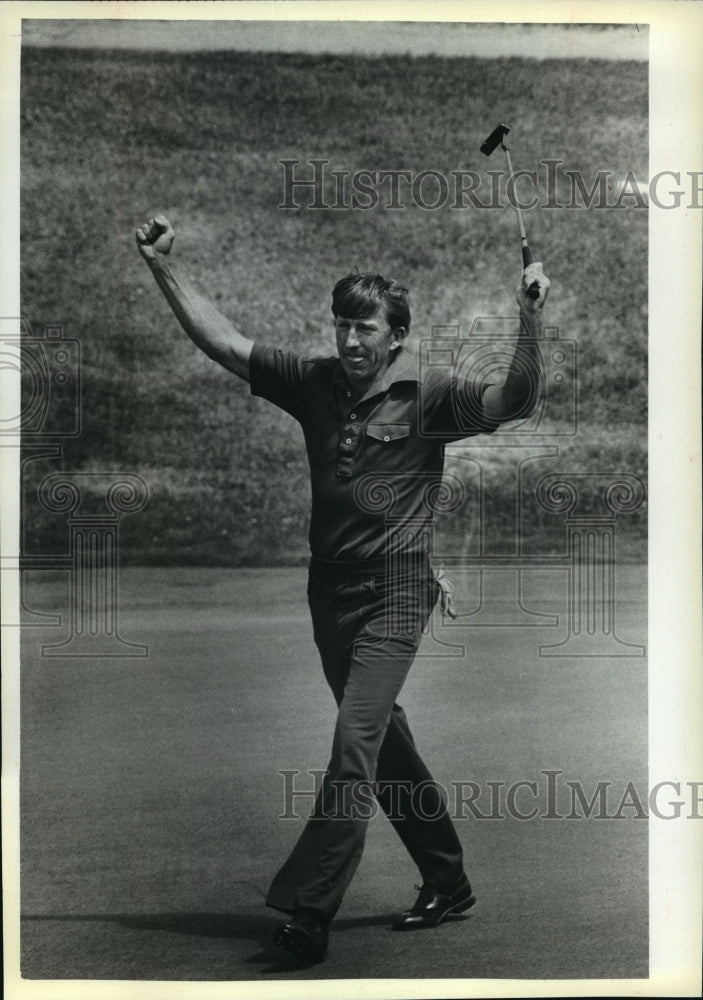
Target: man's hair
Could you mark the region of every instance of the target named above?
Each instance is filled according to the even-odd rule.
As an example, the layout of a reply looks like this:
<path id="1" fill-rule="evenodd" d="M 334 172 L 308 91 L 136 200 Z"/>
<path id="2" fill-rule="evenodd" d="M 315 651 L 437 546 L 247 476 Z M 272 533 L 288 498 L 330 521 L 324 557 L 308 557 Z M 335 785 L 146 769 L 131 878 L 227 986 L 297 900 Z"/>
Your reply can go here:
<path id="1" fill-rule="evenodd" d="M 354 273 L 343 278 L 334 286 L 332 300 L 332 311 L 335 317 L 341 316 L 353 319 L 366 319 L 373 315 L 381 305 L 385 308 L 387 320 L 391 328 L 404 327 L 408 332 L 411 320 L 408 299 L 408 290 L 397 282 L 377 274 L 363 273 Z"/>

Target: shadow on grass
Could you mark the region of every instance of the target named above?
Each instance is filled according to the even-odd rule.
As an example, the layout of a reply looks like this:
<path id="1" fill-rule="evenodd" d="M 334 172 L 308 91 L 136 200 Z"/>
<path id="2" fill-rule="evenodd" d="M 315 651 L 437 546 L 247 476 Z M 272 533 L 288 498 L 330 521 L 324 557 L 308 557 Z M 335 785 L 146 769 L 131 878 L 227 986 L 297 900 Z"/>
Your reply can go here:
<path id="1" fill-rule="evenodd" d="M 167 912 L 154 914 L 60 914 L 28 915 L 21 918 L 23 922 L 54 922 L 113 923 L 133 931 L 144 932 L 156 931 L 169 933 L 236 940 L 249 940 L 259 945 L 262 949 L 246 959 L 247 964 L 266 965 L 259 971 L 263 974 L 279 974 L 311 967 L 318 962 L 303 963 L 277 949 L 271 942 L 273 931 L 284 915 L 278 917 L 263 915 L 220 913 L 182 913 Z M 334 923 L 335 931 L 341 931 L 364 927 L 388 926 L 392 918 L 388 915 L 372 916 L 340 919 Z"/>
<path id="2" fill-rule="evenodd" d="M 267 931 L 271 931 L 274 925 L 272 918 L 260 915 L 217 913 L 177 913 L 168 912 L 153 914 L 52 914 L 21 917 L 23 921 L 64 922 L 106 922 L 115 923 L 129 929 L 143 931 L 163 931 L 182 934 L 201 936 L 259 940 Z"/>

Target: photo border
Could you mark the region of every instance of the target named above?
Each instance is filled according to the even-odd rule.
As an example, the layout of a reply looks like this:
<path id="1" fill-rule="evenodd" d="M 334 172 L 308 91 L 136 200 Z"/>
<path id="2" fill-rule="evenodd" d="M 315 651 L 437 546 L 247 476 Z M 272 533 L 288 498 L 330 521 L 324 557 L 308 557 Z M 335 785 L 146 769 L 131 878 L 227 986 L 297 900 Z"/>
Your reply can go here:
<path id="1" fill-rule="evenodd" d="M 694 781 L 703 778 L 703 739 L 701 657 L 700 484 L 701 480 L 700 405 L 701 241 L 703 212 L 686 208 L 686 200 L 678 209 L 649 211 L 650 363 L 649 706 L 650 786 L 665 780 Z M 640 23 L 650 25 L 650 176 L 662 170 L 703 172 L 703 7 L 699 2 L 545 3 L 534 9 L 520 3 L 353 3 L 331 2 L 282 3 L 3 3 L 0 7 L 3 164 L 2 205 L 4 248 L 0 264 L 1 316 L 19 316 L 19 99 L 20 22 L 22 18 L 117 18 L 184 20 L 409 20 L 541 23 Z M 19 629 L 4 628 L 2 639 L 3 767 L 2 778 L 5 974 L 5 995 L 12 1000 L 51 997 L 81 998 L 138 997 L 328 997 L 332 982 L 339 997 L 458 997 L 700 995 L 701 887 L 703 868 L 703 825 L 694 820 L 667 822 L 650 816 L 650 977 L 646 980 L 357 980 L 208 982 L 25 980 L 19 978 L 19 696 L 18 687 Z M 18 449 L 2 449 L 2 552 L 11 556 L 19 553 Z M 16 579 L 3 585 L 3 621 L 18 621 L 19 597 Z"/>

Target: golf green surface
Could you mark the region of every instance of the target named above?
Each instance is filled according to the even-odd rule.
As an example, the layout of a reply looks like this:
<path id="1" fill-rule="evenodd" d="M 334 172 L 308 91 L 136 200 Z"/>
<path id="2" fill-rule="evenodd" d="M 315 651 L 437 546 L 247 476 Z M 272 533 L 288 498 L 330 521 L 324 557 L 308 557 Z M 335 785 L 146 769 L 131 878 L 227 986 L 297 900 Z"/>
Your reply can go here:
<path id="1" fill-rule="evenodd" d="M 566 630 L 566 571 L 542 570 L 523 575 L 532 610 L 559 616 L 559 625 L 538 627 L 443 625 L 437 613 L 401 697 L 422 754 L 456 810 L 453 781 L 480 785 L 479 811 L 490 817 L 492 788 L 501 819 L 466 815 L 456 821 L 478 903 L 467 915 L 429 931 L 400 935 L 388 929 L 393 914 L 413 903 L 418 874 L 383 816 L 371 820 L 365 853 L 333 928 L 327 962 L 297 970 L 269 942 L 279 917 L 263 905 L 268 883 L 301 831 L 302 819 L 284 819 L 283 770 L 302 771 L 297 788 L 313 788 L 308 770 L 326 767 L 335 715 L 333 700 L 323 680 L 308 621 L 304 569 L 139 568 L 121 572 L 120 628 L 123 639 L 148 645 L 148 658 L 67 659 L 42 657 L 42 647 L 68 635 L 68 575 L 28 573 L 25 600 L 31 609 L 64 614 L 62 627 L 23 629 L 21 817 L 22 976 L 31 979 L 237 981 L 378 978 L 646 978 L 648 967 L 647 823 L 632 806 L 618 809 L 629 781 L 647 804 L 647 674 L 644 657 L 569 658 L 539 655 L 539 646 L 560 641 Z M 644 566 L 617 567 L 617 632 L 628 643 L 645 643 L 646 586 Z M 607 818 L 566 818 L 572 806 L 567 781 L 580 782 L 588 799 L 607 781 Z M 505 572 L 491 591 L 496 621 L 509 621 L 513 583 Z M 549 770 L 557 772 L 556 819 L 545 818 Z M 511 812 L 506 793 L 519 780 L 536 782 L 536 795 L 521 785 Z M 300 798 L 296 811 L 306 816 L 311 799 Z M 514 817 L 537 807 L 530 821 Z"/>

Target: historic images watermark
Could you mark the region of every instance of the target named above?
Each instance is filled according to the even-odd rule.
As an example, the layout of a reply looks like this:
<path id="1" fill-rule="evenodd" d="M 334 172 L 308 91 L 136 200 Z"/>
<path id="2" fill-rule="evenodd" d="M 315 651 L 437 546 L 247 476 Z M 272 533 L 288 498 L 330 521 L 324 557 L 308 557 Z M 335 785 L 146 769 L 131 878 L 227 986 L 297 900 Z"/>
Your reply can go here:
<path id="1" fill-rule="evenodd" d="M 405 169 L 360 169 L 332 168 L 327 158 L 310 158 L 306 160 L 284 159 L 277 161 L 282 168 L 282 200 L 277 207 L 286 210 L 371 210 L 377 208 L 397 211 L 412 207 L 427 210 L 503 209 L 508 205 L 523 211 L 535 209 L 646 209 L 650 203 L 659 209 L 678 209 L 686 198 L 686 208 L 703 209 L 703 172 L 662 170 L 645 182 L 639 180 L 632 169 L 619 174 L 603 169 L 588 177 L 578 170 L 564 169 L 564 161 L 559 159 L 540 159 L 540 171 L 521 169 L 508 174 L 503 170 L 451 170 L 447 172 L 432 168 L 416 171 Z"/>
<path id="2" fill-rule="evenodd" d="M 0 435 L 3 445 L 18 446 L 20 435 L 24 443 L 31 447 L 34 441 L 40 440 L 44 442 L 77 437 L 81 432 L 81 354 L 79 341 L 65 335 L 64 328 L 59 324 L 48 325 L 35 335 L 25 317 L 0 317 L 0 369 L 19 378 L 21 385 L 19 408 L 13 412 L 7 412 L 0 425 Z"/>
<path id="3" fill-rule="evenodd" d="M 538 775 L 513 781 L 456 779 L 445 783 L 427 780 L 414 786 L 408 781 L 379 782 L 366 780 L 327 780 L 325 770 L 279 769 L 282 780 L 282 809 L 277 818 L 289 820 L 308 819 L 311 814 L 316 819 L 368 821 L 383 813 L 390 819 L 404 819 L 408 814 L 429 822 L 446 811 L 453 820 L 591 820 L 646 820 L 651 816 L 662 820 L 703 819 L 703 781 L 663 780 L 644 790 L 634 779 L 623 782 L 604 780 L 587 782 L 567 778 L 561 769 L 543 769 Z M 378 801 L 383 797 L 383 809 Z"/>
<path id="4" fill-rule="evenodd" d="M 19 557 L 2 556 L 0 567 L 3 571 L 19 573 L 21 621 L 3 623 L 24 628 L 56 628 L 64 625 L 63 616 L 28 607 L 25 597 L 26 575 L 35 569 L 68 571 L 69 615 L 63 639 L 42 645 L 42 657 L 76 658 L 148 657 L 148 645 L 126 641 L 120 633 L 119 536 L 121 517 L 141 511 L 149 501 L 149 484 L 134 472 L 70 470 L 50 471 L 53 462 L 61 466 L 65 442 L 82 434 L 81 344 L 66 335 L 62 324 L 49 325 L 34 334 L 26 317 L 0 317 L 0 368 L 18 383 L 20 390 L 16 411 L 8 410 L 0 425 L 0 447 L 21 449 L 20 478 L 22 525 Z M 28 541 L 28 526 L 34 525 L 40 512 L 66 517 L 66 548 L 63 552 L 45 551 Z"/>

